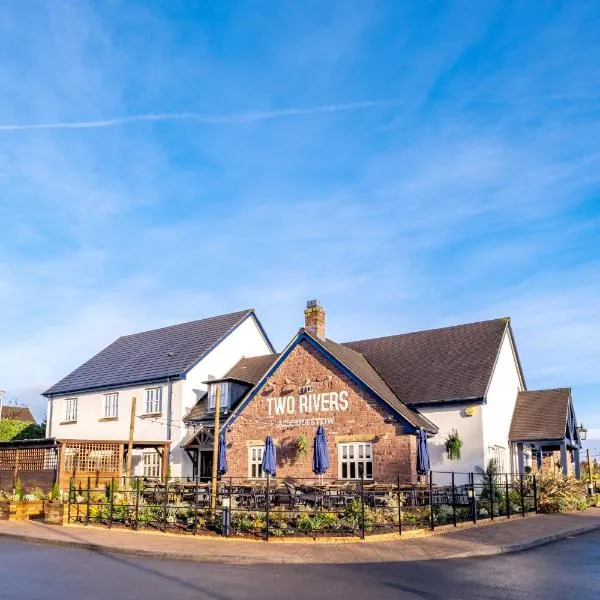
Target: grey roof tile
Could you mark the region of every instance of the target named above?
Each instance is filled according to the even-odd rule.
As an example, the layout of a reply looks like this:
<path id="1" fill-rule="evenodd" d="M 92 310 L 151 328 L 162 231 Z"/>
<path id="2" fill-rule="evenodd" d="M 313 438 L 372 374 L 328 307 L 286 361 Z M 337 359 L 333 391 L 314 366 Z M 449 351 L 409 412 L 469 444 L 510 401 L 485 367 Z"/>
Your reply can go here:
<path id="1" fill-rule="evenodd" d="M 239 324 L 249 316 L 255 314 L 252 309 L 241 311 L 120 337 L 114 342 L 43 393 L 44 395 L 69 394 L 95 389 L 103 389 L 146 382 L 163 380 L 169 377 L 179 377 L 192 367 Z"/>
<path id="2" fill-rule="evenodd" d="M 493 320 L 345 343 L 344 345 L 362 354 L 374 368 L 399 399 L 408 406 L 415 406 L 471 398 L 480 398 L 485 396 L 504 334 L 510 319 L 501 318 Z"/>
<path id="3" fill-rule="evenodd" d="M 561 440 L 565 437 L 571 392 L 570 388 L 557 388 L 556 389 L 521 391 L 518 395 L 511 425 L 509 437 L 510 441 L 528 441 Z"/>

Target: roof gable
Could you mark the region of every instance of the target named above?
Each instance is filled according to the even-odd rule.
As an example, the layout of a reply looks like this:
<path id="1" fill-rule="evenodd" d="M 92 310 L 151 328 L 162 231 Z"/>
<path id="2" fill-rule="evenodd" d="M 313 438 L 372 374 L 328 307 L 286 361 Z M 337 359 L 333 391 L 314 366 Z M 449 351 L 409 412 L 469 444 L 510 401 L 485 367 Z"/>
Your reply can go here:
<path id="1" fill-rule="evenodd" d="M 399 399 L 408 406 L 415 406 L 469 399 L 484 399 L 486 394 L 509 319 L 503 318 L 493 320 L 346 343 L 342 345 L 357 351 L 364 356 Z"/>
<path id="2" fill-rule="evenodd" d="M 29 423 L 34 423 L 36 422 L 31 412 L 29 407 L 19 406 L 13 406 L 5 405 L 1 407 L 0 414 L 0 419 L 9 420 L 19 421 Z"/>
<path id="3" fill-rule="evenodd" d="M 247 318 L 254 318 L 261 332 L 270 344 L 253 310 L 236 312 L 120 337 L 118 339 L 46 391 L 43 395 L 68 394 L 97 389 L 105 389 L 182 377 Z"/>
<path id="4" fill-rule="evenodd" d="M 517 399 L 510 430 L 509 438 L 511 442 L 528 441 L 561 440 L 568 436 L 569 421 L 572 421 L 571 428 L 575 430 L 570 434 L 572 441 L 579 443 L 577 432 L 573 426 L 575 418 L 570 388 L 558 388 L 555 389 L 524 391 L 518 393 Z"/>
<path id="5" fill-rule="evenodd" d="M 252 390 L 233 411 L 231 415 L 224 424 L 224 429 L 228 429 L 257 394 L 266 382 L 285 360 L 296 346 L 305 341 L 309 343 L 337 367 L 364 389 L 390 412 L 394 414 L 414 428 L 423 428 L 429 431 L 437 431 L 437 427 L 421 415 L 403 405 L 395 396 L 378 374 L 360 354 L 330 340 L 318 340 L 302 328 L 281 355 L 266 355 L 272 357 L 276 357 L 275 361 L 271 358 L 271 364 L 258 380 Z M 261 357 L 263 366 L 268 364 L 267 357 Z M 231 370 L 234 371 L 240 363 Z"/>

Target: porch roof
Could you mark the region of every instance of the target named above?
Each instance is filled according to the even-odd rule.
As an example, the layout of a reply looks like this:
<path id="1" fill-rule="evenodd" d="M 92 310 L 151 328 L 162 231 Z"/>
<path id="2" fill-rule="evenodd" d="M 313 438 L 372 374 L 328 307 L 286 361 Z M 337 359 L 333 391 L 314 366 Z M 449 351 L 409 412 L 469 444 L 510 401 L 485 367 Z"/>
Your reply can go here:
<path id="1" fill-rule="evenodd" d="M 571 401 L 571 388 L 558 388 L 545 390 L 525 391 L 519 392 L 512 420 L 509 437 L 511 442 L 520 442 L 529 441 L 542 442 L 561 441 L 568 437 L 568 425 L 569 409 Z"/>

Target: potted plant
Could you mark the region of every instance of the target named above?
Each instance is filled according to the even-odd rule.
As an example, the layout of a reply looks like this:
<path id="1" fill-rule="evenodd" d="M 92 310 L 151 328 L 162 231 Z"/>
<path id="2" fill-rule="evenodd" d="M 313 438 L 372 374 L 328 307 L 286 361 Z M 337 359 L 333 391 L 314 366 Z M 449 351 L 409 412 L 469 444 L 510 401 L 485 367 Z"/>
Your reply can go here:
<path id="1" fill-rule="evenodd" d="M 463 445 L 463 442 L 460 438 L 458 433 L 455 428 L 446 438 L 444 443 L 445 445 L 446 451 L 450 460 L 461 460 L 461 449 Z"/>
<path id="2" fill-rule="evenodd" d="M 308 441 L 307 437 L 302 433 L 296 440 L 296 457 L 303 457 L 307 456 L 308 452 Z"/>
<path id="3" fill-rule="evenodd" d="M 57 524 L 62 525 L 64 518 L 64 505 L 60 488 L 56 482 L 44 503 L 44 522 L 48 524 Z"/>

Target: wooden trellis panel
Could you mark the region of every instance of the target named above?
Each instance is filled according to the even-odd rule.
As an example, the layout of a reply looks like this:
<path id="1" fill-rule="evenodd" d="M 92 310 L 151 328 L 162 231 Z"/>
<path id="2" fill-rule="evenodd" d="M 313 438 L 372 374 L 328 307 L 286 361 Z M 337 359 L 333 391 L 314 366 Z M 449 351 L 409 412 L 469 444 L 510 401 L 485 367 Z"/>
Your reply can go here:
<path id="1" fill-rule="evenodd" d="M 12 448 L 0 450 L 0 471 L 34 471 L 55 470 L 57 466 L 57 461 L 56 450 L 52 448 Z"/>
<path id="2" fill-rule="evenodd" d="M 64 446 L 64 467 L 66 471 L 72 472 L 76 471 L 95 472 L 99 471 L 120 473 L 122 468 L 121 449 L 121 444 L 94 442 L 70 442 Z"/>

